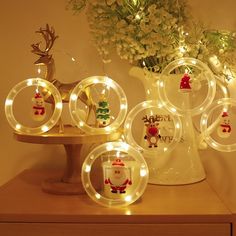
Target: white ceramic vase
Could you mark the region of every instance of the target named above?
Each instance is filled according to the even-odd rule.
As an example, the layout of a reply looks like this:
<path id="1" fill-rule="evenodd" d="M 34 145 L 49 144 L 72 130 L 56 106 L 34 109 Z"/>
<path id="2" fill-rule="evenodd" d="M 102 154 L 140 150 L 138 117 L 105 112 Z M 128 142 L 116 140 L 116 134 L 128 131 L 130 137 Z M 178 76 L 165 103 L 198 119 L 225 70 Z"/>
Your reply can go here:
<path id="1" fill-rule="evenodd" d="M 179 185 L 195 183 L 205 179 L 206 175 L 199 156 L 197 140 L 196 134 L 194 130 L 191 114 L 187 114 L 181 118 L 182 124 L 182 138 L 180 142 L 175 149 L 160 157 L 154 158 L 146 158 L 147 163 L 149 168 L 149 183 L 155 184 L 166 185 Z M 138 67 L 132 67 L 129 72 L 130 76 L 136 77 L 142 81 L 144 88 L 146 96 L 146 100 L 159 100 L 158 90 L 157 86 L 156 81 L 160 75 L 154 73 L 146 72 L 142 69 Z M 188 103 L 188 97 L 184 100 L 187 109 Z M 143 129 L 143 134 L 145 131 Z"/>

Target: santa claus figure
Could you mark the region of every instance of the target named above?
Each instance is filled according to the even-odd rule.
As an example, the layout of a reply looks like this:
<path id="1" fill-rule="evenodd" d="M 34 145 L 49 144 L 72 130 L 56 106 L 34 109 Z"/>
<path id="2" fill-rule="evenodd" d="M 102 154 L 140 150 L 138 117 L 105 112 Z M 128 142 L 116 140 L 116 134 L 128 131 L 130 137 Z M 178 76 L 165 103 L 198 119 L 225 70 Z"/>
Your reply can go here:
<path id="1" fill-rule="evenodd" d="M 109 184 L 111 189 L 111 192 L 114 193 L 118 193 L 122 194 L 127 192 L 125 191 L 127 187 L 127 186 L 132 184 L 132 182 L 129 176 L 129 172 L 127 168 L 126 166 L 125 168 L 125 164 L 120 158 L 116 158 L 112 163 L 110 172 L 109 173 L 109 177 L 106 177 L 105 182 L 105 184 Z"/>
<path id="2" fill-rule="evenodd" d="M 190 76 L 186 73 L 185 73 L 180 82 L 180 91 L 183 92 L 191 92 L 191 80 Z"/>
<path id="3" fill-rule="evenodd" d="M 32 111 L 32 116 L 33 120 L 37 121 L 41 121 L 45 119 L 46 113 L 45 107 L 45 103 L 43 98 L 39 92 L 38 91 L 32 99 L 33 104 Z"/>
<path id="4" fill-rule="evenodd" d="M 231 132 L 231 128 L 229 116 L 228 112 L 223 112 L 221 117 L 220 124 L 217 130 L 217 133 L 219 137 L 224 138 L 228 138 L 230 136 Z"/>

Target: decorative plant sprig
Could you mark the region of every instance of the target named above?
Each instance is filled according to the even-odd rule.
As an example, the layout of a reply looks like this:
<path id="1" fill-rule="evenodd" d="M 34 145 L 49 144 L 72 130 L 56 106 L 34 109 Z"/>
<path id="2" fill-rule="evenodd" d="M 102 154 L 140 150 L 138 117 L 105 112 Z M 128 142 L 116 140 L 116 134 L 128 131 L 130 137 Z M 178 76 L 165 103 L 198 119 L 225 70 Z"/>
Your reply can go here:
<path id="1" fill-rule="evenodd" d="M 128 60 L 131 64 L 146 68 L 156 72 L 161 72 L 164 67 L 173 60 L 184 56 L 195 57 L 209 64 L 209 58 L 213 55 L 225 66 L 229 67 L 233 64 L 232 55 L 235 51 L 236 46 L 235 35 L 233 32 L 223 31 L 210 31 L 201 25 L 203 24 L 195 23 L 190 15 L 186 0 L 86 0 L 70 0 L 69 4 L 74 11 L 79 11 L 87 4 L 86 11 L 90 28 L 95 46 L 105 62 L 110 62 L 110 53 L 115 50 L 122 59 Z"/>
<path id="2" fill-rule="evenodd" d="M 79 12 L 83 9 L 84 9 L 87 3 L 87 0 L 68 0 L 67 7 L 68 8 L 74 11 L 75 12 Z"/>
<path id="3" fill-rule="evenodd" d="M 130 63 L 150 67 L 159 64 L 160 68 L 162 64 L 172 60 L 175 58 L 174 50 L 178 44 L 178 29 L 183 23 L 187 16 L 183 3 L 184 1 L 171 0 L 163 1 L 154 1 L 146 0 L 142 1 L 134 0 L 117 1 L 111 0 L 101 0 L 99 1 L 94 1 L 88 4 L 87 14 L 90 27 L 94 40 L 94 42 L 101 56 L 106 60 L 112 50 L 115 50 L 122 59 L 127 59 Z M 180 7 L 177 9 L 173 7 L 177 2 Z"/>

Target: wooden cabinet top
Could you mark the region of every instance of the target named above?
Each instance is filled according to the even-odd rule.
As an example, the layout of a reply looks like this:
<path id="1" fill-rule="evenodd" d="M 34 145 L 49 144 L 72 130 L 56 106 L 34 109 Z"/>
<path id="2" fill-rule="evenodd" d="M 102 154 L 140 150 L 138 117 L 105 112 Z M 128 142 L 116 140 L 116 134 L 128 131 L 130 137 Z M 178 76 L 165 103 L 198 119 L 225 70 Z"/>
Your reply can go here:
<path id="1" fill-rule="evenodd" d="M 141 199 L 127 207 L 119 208 L 108 208 L 98 205 L 89 198 L 86 194 L 82 195 L 67 196 L 61 195 L 54 195 L 46 193 L 41 190 L 41 182 L 46 178 L 58 175 L 58 173 L 50 170 L 46 171 L 34 170 L 26 170 L 0 188 L 0 222 L 66 222 L 89 223 L 127 223 L 131 222 L 136 223 L 173 223 L 184 222 L 188 223 L 203 222 L 230 222 L 232 214 L 218 197 L 214 190 L 210 187 L 207 181 L 189 185 L 177 186 L 169 186 L 149 185 Z"/>

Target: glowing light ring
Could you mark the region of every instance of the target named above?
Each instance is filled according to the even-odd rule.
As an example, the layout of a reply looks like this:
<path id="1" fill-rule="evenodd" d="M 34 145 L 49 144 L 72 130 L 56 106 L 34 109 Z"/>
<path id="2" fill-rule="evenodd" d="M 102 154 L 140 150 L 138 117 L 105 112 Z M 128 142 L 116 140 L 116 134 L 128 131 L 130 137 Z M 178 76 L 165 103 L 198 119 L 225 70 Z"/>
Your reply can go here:
<path id="1" fill-rule="evenodd" d="M 131 146 L 126 143 L 120 142 L 111 142 L 100 145 L 91 151 L 88 155 L 85 160 L 82 167 L 81 177 L 84 188 L 90 198 L 99 204 L 108 207 L 118 207 L 125 206 L 129 205 L 134 202 L 141 197 L 145 190 L 148 182 L 149 173 L 147 165 L 143 157 L 135 148 Z M 90 171 L 93 164 L 96 160 L 98 158 L 103 154 L 110 151 L 115 151 L 124 152 L 133 157 L 136 162 L 140 163 L 140 170 L 139 181 L 136 188 L 134 190 L 126 199 L 112 199 L 105 197 L 97 192 L 94 188 L 91 182 L 90 177 Z"/>
<path id="2" fill-rule="evenodd" d="M 46 80 L 39 78 L 29 78 L 19 83 L 12 88 L 7 97 L 5 103 L 5 111 L 6 117 L 11 127 L 17 131 L 17 132 L 25 134 L 40 134 L 46 132 L 52 128 L 58 121 L 61 115 L 62 109 L 62 102 L 60 93 L 54 85 Z M 14 100 L 18 93 L 22 91 L 24 89 L 31 86 L 41 87 L 45 88 L 50 91 L 55 103 L 55 108 L 52 115 L 50 119 L 42 125 L 37 127 L 28 127 L 21 124 L 15 119 L 13 112 L 13 106 Z"/>
<path id="3" fill-rule="evenodd" d="M 216 83 L 216 84 L 222 92 L 223 94 L 223 98 L 229 98 L 230 96 L 229 90 L 227 86 L 223 85 L 225 84 L 223 83 L 221 78 L 215 75 Z M 200 133 L 200 127 L 198 128 L 195 124 L 195 127 L 198 133 Z M 196 124 L 199 124 L 199 121 L 197 121 L 198 123 Z"/>
<path id="4" fill-rule="evenodd" d="M 164 102 L 165 106 L 170 112 L 174 111 L 178 114 L 182 116 L 183 116 L 187 113 L 186 112 L 191 114 L 193 116 L 200 114 L 212 103 L 215 95 L 216 89 L 216 83 L 214 75 L 208 67 L 208 66 L 199 60 L 198 60 L 194 58 L 182 58 L 174 61 L 167 65 L 164 69 L 161 74 L 160 80 L 158 82 L 158 88 L 161 100 Z M 198 106 L 192 109 L 183 110 L 178 107 L 173 105 L 169 100 L 167 95 L 165 91 L 165 77 L 170 75 L 170 73 L 174 71 L 176 69 L 181 66 L 186 66 L 184 65 L 194 67 L 205 73 L 205 76 L 208 82 L 208 92 L 206 97 L 204 101 Z"/>
<path id="5" fill-rule="evenodd" d="M 69 104 L 70 112 L 73 121 L 76 126 L 84 131 L 84 132 L 92 134 L 103 134 L 110 133 L 116 130 L 120 127 L 124 120 L 126 116 L 127 110 L 127 99 L 125 94 L 123 90 L 116 82 L 109 78 L 105 76 L 93 76 L 85 79 L 78 83 L 71 93 Z M 109 125 L 105 127 L 101 128 L 96 127 L 92 127 L 85 123 L 81 114 L 77 112 L 77 103 L 78 95 L 88 87 L 95 84 L 103 84 L 113 89 L 116 93 L 119 99 L 120 103 L 120 110 L 115 120 Z"/>
<path id="6" fill-rule="evenodd" d="M 208 120 L 211 115 L 214 111 L 216 109 L 220 107 L 222 107 L 222 110 L 229 105 L 231 106 L 235 106 L 236 108 L 236 101 L 230 98 L 223 98 L 213 102 L 211 106 L 202 114 L 200 124 L 200 129 L 204 136 L 204 138 L 208 145 L 214 149 L 223 152 L 231 152 L 236 151 L 236 143 L 232 144 L 222 144 L 217 142 L 210 136 L 211 134 L 211 130 L 213 130 L 208 127 Z"/>
<path id="7" fill-rule="evenodd" d="M 124 126 L 124 134 L 127 142 L 141 152 L 142 152 L 145 157 L 150 157 L 157 158 L 157 154 L 161 154 L 165 152 L 173 150 L 181 139 L 182 131 L 182 125 L 179 116 L 175 116 L 167 110 L 164 107 L 163 103 L 158 101 L 151 100 L 149 101 L 145 101 L 137 105 L 131 110 L 127 116 Z M 158 149 L 160 148 L 149 150 L 151 149 L 146 149 L 137 144 L 135 140 L 132 135 L 132 124 L 137 114 L 144 110 L 148 109 L 149 108 L 157 108 L 162 109 L 170 114 L 173 120 L 174 125 L 175 129 L 172 142 L 168 145 L 168 148 L 164 147 L 163 149 Z"/>
<path id="8" fill-rule="evenodd" d="M 230 93 L 229 90 L 227 86 L 226 87 L 223 80 L 222 82 L 222 79 L 218 76 L 215 75 L 216 84 L 221 90 L 223 94 L 223 98 L 228 98 L 230 97 Z"/>

